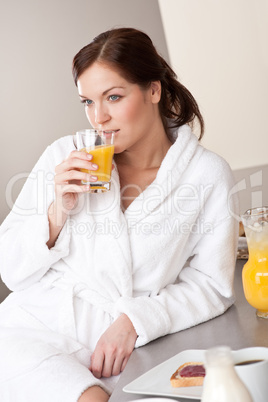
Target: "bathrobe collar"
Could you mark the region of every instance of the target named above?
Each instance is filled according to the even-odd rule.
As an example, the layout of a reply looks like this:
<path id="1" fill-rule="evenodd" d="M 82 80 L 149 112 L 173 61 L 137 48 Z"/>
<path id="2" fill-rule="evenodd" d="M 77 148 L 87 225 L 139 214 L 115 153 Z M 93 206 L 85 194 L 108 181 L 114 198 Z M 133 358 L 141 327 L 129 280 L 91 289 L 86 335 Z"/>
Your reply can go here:
<path id="1" fill-rule="evenodd" d="M 155 179 L 130 205 L 124 213 L 126 220 L 131 218 L 131 222 L 139 222 L 158 208 L 159 208 L 166 198 L 177 186 L 183 173 L 189 164 L 198 146 L 198 139 L 191 131 L 190 127 L 187 125 L 174 129 L 170 129 L 170 134 L 174 141 L 173 145 L 169 149 L 161 164 Z M 117 169 L 114 173 L 115 177 L 117 175 L 116 180 L 119 185 L 119 179 Z M 145 209 L 144 206 L 145 201 L 148 201 Z"/>

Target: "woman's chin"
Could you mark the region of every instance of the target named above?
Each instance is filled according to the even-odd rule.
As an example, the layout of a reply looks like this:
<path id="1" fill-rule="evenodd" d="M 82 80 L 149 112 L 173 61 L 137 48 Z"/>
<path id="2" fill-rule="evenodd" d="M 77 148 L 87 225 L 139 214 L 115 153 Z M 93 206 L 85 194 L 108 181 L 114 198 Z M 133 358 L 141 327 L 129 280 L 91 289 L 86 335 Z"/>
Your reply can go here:
<path id="1" fill-rule="evenodd" d="M 114 153 L 115 155 L 118 154 L 122 153 L 125 149 L 121 146 L 119 145 L 115 145 L 114 148 Z"/>

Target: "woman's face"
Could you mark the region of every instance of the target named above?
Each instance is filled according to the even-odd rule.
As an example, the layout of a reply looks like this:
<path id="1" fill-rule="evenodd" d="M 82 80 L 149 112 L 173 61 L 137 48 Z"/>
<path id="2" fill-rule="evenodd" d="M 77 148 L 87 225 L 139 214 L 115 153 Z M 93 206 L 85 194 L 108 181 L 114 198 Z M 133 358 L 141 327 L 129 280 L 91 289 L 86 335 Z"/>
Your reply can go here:
<path id="1" fill-rule="evenodd" d="M 92 127 L 106 131 L 115 130 L 115 153 L 119 153 L 125 150 L 139 147 L 154 129 L 156 118 L 159 114 L 158 108 L 158 104 L 161 94 L 161 85 L 157 82 L 152 83 L 148 89 L 144 90 L 140 88 L 137 84 L 130 83 L 120 76 L 117 71 L 105 64 L 96 62 L 81 74 L 77 82 L 78 90 L 81 101 L 85 106 L 86 115 Z"/>

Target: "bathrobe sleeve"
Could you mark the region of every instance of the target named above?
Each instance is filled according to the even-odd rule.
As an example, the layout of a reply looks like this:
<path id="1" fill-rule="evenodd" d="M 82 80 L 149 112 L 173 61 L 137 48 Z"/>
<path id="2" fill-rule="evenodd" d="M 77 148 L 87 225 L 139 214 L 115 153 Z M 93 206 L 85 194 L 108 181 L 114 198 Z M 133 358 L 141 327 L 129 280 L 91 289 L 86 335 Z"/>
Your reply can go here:
<path id="1" fill-rule="evenodd" d="M 14 290 L 19 290 L 27 288 L 40 279 L 48 270 L 52 264 L 68 254 L 69 250 L 69 236 L 66 232 L 66 227 L 63 228 L 53 248 L 49 249 L 46 244 L 49 238 L 49 225 L 47 211 L 54 198 L 54 172 L 55 166 L 64 155 L 57 151 L 57 147 L 51 145 L 44 152 L 36 164 L 25 183 L 22 190 L 15 203 L 12 210 L 1 226 L 0 231 L 0 253 L 1 257 L 0 268 L 1 277 L 9 289 Z"/>
<path id="2" fill-rule="evenodd" d="M 177 278 L 176 282 L 161 289 L 156 294 L 152 293 L 149 297 L 143 296 L 135 298 L 121 298 L 116 305 L 120 312 L 127 314 L 132 321 L 138 335 L 136 347 L 141 346 L 161 336 L 183 330 L 213 318 L 221 314 L 234 303 L 233 280 L 236 257 L 238 234 L 238 223 L 228 211 L 238 212 L 238 202 L 236 196 L 231 199 L 228 209 L 228 193 L 233 184 L 232 174 L 227 170 L 227 177 L 219 177 L 202 210 L 202 220 L 213 224 L 213 229 L 211 233 L 195 234 L 188 240 L 194 244 L 191 254 Z"/>

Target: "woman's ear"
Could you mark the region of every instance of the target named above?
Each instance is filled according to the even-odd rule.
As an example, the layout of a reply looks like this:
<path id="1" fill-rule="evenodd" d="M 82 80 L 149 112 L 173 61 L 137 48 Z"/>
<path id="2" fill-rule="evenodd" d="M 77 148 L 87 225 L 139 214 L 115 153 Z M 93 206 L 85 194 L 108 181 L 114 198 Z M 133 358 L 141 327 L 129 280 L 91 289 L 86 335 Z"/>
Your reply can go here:
<path id="1" fill-rule="evenodd" d="M 152 103 L 159 103 L 159 102 L 161 98 L 161 82 L 159 81 L 154 81 L 152 82 L 151 83 L 151 95 Z"/>

